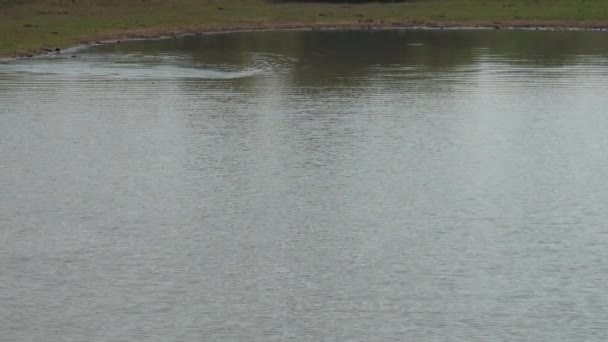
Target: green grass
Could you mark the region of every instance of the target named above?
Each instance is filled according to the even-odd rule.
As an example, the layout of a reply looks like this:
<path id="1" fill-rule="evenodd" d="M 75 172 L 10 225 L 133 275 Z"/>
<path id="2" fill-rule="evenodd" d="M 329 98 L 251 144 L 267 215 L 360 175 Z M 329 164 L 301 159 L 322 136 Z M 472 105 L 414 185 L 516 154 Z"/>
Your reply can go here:
<path id="1" fill-rule="evenodd" d="M 264 0 L 57 0 L 0 0 L 0 55 L 14 55 L 40 52 L 46 48 L 64 47 L 91 40 L 190 31 L 218 30 L 224 28 L 245 28 L 297 26 L 350 25 L 403 25 L 420 24 L 451 25 L 493 25 L 497 23 L 520 25 L 550 26 L 608 26 L 608 1 L 602 0 L 411 0 L 407 2 L 390 4 L 373 3 L 361 5 L 306 3 L 275 4 Z"/>

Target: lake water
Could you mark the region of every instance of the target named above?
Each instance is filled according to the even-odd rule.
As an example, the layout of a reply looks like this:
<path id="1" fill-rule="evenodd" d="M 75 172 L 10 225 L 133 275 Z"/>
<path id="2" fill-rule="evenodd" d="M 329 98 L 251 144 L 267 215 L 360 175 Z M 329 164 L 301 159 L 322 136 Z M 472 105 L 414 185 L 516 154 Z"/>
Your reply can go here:
<path id="1" fill-rule="evenodd" d="M 178 39 L 102 45 L 60 55 L 0 63 L 0 336 L 5 341 L 604 341 L 608 333 L 608 49 L 608 32 L 435 30 L 255 32 L 193 36 Z"/>

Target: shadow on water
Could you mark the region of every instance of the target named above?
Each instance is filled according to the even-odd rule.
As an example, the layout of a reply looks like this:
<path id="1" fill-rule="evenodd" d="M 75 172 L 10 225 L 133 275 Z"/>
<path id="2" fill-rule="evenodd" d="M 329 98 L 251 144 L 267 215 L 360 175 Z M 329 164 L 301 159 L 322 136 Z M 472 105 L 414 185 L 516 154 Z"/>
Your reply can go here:
<path id="1" fill-rule="evenodd" d="M 558 67 L 576 64 L 584 50 L 584 56 L 606 56 L 605 34 L 601 32 L 561 31 L 425 30 L 396 30 L 321 30 L 241 32 L 184 36 L 180 38 L 145 41 L 133 41 L 93 46 L 82 51 L 76 58 L 70 59 L 65 56 L 49 56 L 16 65 L 17 71 L 28 74 L 39 74 L 119 78 L 166 79 L 238 79 L 280 72 L 296 84 L 324 91 L 343 86 L 355 87 L 374 75 L 378 66 L 382 67 L 399 66 L 391 71 L 394 76 L 415 77 L 467 68 L 481 61 L 524 67 Z"/>
<path id="2" fill-rule="evenodd" d="M 223 34 L 193 35 L 180 38 L 152 41 L 133 41 L 94 47 L 90 51 L 96 53 L 130 54 L 134 52 L 153 55 L 176 54 L 189 56 L 191 61 L 205 65 L 234 65 L 242 67 L 250 66 L 254 63 L 256 54 L 265 54 L 288 57 L 295 60 L 294 79 L 313 79 L 315 75 L 344 75 L 366 69 L 371 63 L 386 65 L 395 64 L 439 68 L 451 68 L 474 63 L 478 56 L 477 49 L 487 49 L 493 55 L 509 64 L 514 61 L 529 65 L 555 65 L 575 63 L 579 53 L 603 55 L 608 54 L 608 48 L 605 44 L 605 34 L 601 32 L 508 30 L 499 31 L 487 30 L 358 30 L 303 30 L 299 31 L 276 31 L 242 32 Z"/>

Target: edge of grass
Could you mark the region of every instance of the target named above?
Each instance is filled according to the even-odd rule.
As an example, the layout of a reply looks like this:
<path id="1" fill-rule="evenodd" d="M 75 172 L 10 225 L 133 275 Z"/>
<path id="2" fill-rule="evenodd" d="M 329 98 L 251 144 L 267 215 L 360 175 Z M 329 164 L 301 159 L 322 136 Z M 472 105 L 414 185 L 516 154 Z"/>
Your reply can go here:
<path id="1" fill-rule="evenodd" d="M 0 57 L 23 57 L 46 53 L 72 46 L 99 41 L 157 38 L 163 36 L 174 36 L 183 34 L 240 30 L 326 28 L 447 28 L 451 27 L 589 29 L 608 30 L 608 2 L 601 0 L 506 0 L 502 1 L 478 0 L 412 0 L 400 3 L 338 4 L 310 3 L 293 3 L 277 4 L 264 0 L 174 0 L 170 2 L 161 0 L 31 0 L 23 2 L 8 1 L 0 2 Z"/>

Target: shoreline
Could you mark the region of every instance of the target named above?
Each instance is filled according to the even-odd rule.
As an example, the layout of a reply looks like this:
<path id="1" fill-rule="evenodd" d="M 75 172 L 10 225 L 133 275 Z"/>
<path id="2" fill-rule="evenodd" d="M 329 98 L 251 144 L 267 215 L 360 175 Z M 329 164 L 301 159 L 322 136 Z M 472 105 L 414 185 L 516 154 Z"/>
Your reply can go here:
<path id="1" fill-rule="evenodd" d="M 58 46 L 59 51 L 47 48 L 41 48 L 23 53 L 0 54 L 0 62 L 21 59 L 27 59 L 39 56 L 59 54 L 93 45 L 118 43 L 123 41 L 171 39 L 190 35 L 205 34 L 219 34 L 235 32 L 285 30 L 338 30 L 342 29 L 359 30 L 431 30 L 456 29 L 489 30 L 537 30 L 560 31 L 608 31 L 608 22 L 600 21 L 581 21 L 577 22 L 561 21 L 510 20 L 498 21 L 452 21 L 434 22 L 410 20 L 406 21 L 346 21 L 306 23 L 302 22 L 282 23 L 247 23 L 232 25 L 209 25 L 191 26 L 173 29 L 152 28 L 118 31 L 86 37 L 69 46 Z"/>

